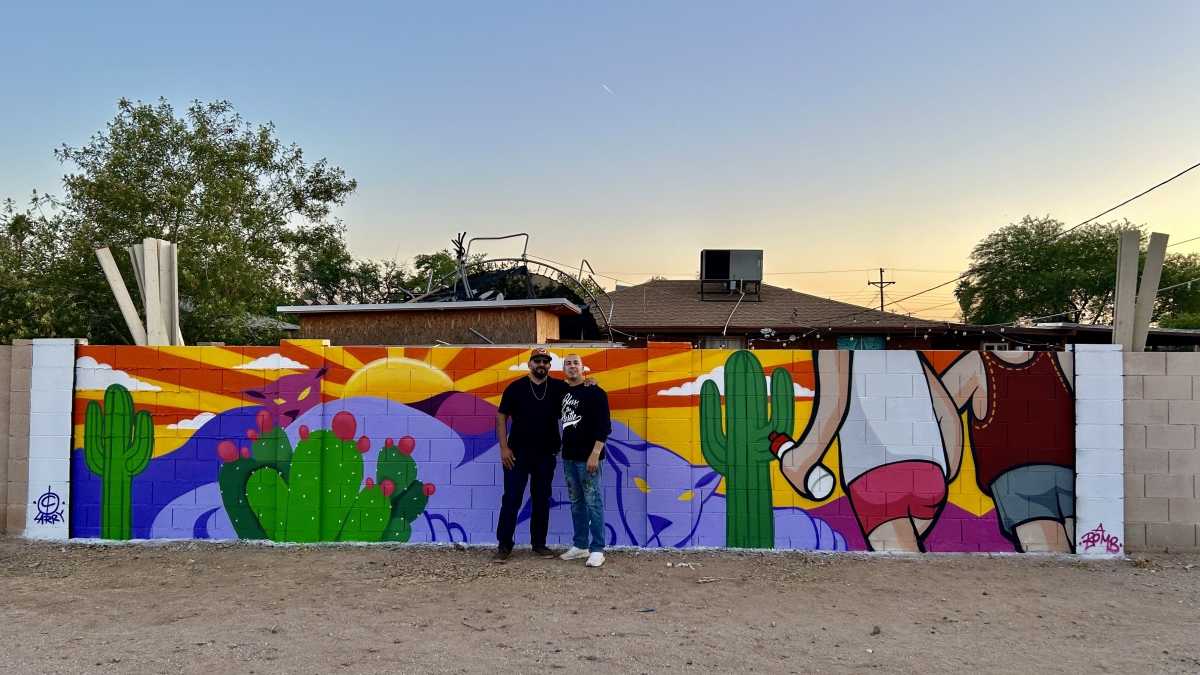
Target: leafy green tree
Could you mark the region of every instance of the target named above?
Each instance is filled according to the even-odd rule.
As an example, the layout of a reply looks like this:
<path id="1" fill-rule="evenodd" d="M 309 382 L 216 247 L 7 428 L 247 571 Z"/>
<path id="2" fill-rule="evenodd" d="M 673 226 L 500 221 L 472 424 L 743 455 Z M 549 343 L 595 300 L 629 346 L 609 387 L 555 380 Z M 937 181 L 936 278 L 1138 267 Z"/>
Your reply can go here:
<path id="1" fill-rule="evenodd" d="M 974 248 L 970 256 L 971 266 L 954 290 L 966 323 L 995 324 L 1036 320 L 1099 324 L 1112 323 L 1118 242 L 1123 231 L 1135 230 L 1141 235 L 1141 264 L 1147 239 L 1145 227 L 1133 224 L 1127 220 L 1088 224 L 1063 235 L 1065 224 L 1049 217 L 1039 218 L 1026 216 L 1021 222 L 1004 227 L 989 235 Z M 1157 299 L 1154 317 L 1165 325 L 1181 315 L 1200 312 L 1200 283 L 1193 289 L 1182 287 L 1161 293 Z M 1175 254 L 1166 256 L 1160 288 L 1200 277 L 1200 256 Z"/>
<path id="2" fill-rule="evenodd" d="M 270 343 L 281 336 L 274 307 L 295 300 L 294 258 L 298 247 L 333 246 L 342 231 L 329 220 L 332 207 L 343 204 L 357 184 L 323 159 L 308 164 L 300 147 L 279 141 L 272 124 L 252 126 L 235 113 L 229 102 L 195 103 L 180 115 L 163 99 L 152 105 L 121 99 L 116 117 L 82 147 L 61 146 L 54 155 L 75 170 L 63 178 L 65 195 L 50 215 L 5 212 L 6 238 L 32 237 L 34 250 L 3 258 L 6 275 L 30 274 L 31 259 L 47 266 L 32 273 L 35 295 L 25 301 L 26 308 L 4 303 L 0 339 L 33 336 L 77 336 L 99 343 L 128 343 L 129 335 L 93 252 L 97 247 L 110 246 L 132 290 L 134 278 L 124 248 L 152 236 L 179 244 L 179 277 L 182 331 L 187 342 L 216 340 L 234 344 Z"/>

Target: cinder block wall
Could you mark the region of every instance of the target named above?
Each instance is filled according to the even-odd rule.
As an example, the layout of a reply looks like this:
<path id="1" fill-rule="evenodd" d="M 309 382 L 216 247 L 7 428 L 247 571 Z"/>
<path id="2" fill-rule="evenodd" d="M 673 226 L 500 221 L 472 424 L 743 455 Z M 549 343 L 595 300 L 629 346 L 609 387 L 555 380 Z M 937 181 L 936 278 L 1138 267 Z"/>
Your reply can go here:
<path id="1" fill-rule="evenodd" d="M 14 340 L 13 345 L 5 348 L 7 363 L 0 355 L 0 417 L 5 418 L 0 423 L 0 479 L 0 499 L 3 503 L 4 521 L 0 526 L 6 534 L 16 535 L 24 533 L 27 511 L 30 391 L 32 360 L 32 340 Z"/>
<path id="2" fill-rule="evenodd" d="M 1197 442 L 1200 425 L 1200 353 L 1124 353 L 1125 476 L 1126 547 L 1131 550 L 1200 551 L 1200 479 L 1200 447 Z"/>

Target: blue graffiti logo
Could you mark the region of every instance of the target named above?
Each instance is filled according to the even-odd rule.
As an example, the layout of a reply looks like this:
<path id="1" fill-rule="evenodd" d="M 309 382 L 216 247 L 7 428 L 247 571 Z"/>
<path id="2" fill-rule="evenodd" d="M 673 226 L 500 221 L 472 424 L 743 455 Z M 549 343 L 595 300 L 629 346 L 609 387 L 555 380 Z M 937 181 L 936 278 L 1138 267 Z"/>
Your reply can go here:
<path id="1" fill-rule="evenodd" d="M 49 485 L 47 491 L 39 497 L 35 503 L 39 512 L 35 517 L 35 522 L 46 525 L 64 522 L 61 497 L 54 493 Z"/>

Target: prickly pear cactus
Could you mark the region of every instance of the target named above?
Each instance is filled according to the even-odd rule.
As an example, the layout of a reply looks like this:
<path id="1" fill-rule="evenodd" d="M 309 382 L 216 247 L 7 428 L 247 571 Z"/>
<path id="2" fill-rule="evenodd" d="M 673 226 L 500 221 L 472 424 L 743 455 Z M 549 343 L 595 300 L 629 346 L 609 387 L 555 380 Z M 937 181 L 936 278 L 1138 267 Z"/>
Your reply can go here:
<path id="1" fill-rule="evenodd" d="M 131 494 L 133 478 L 145 470 L 151 459 L 154 442 L 154 428 L 152 416 L 147 410 L 135 411 L 132 396 L 124 386 L 115 383 L 105 390 L 103 409 L 97 401 L 89 401 L 85 411 L 84 446 L 86 463 L 90 471 L 102 479 L 101 538 L 127 540 L 132 536 Z"/>
<path id="2" fill-rule="evenodd" d="M 706 380 L 701 390 L 700 415 L 701 449 L 706 462 L 725 479 L 726 499 L 726 537 L 728 547 L 769 548 L 774 546 L 774 523 L 770 465 L 773 458 L 768 437 L 773 432 L 792 434 L 794 421 L 794 394 L 791 376 L 784 368 L 778 368 L 772 373 L 769 416 L 765 374 L 754 353 L 742 350 L 730 356 L 724 367 L 725 403 L 723 415 L 720 391 L 715 382 Z"/>
<path id="3" fill-rule="evenodd" d="M 332 430 L 311 431 L 301 426 L 300 439 L 293 452 L 287 437 L 264 410 L 257 417 L 258 432 L 250 432 L 251 445 L 240 449 L 231 441 L 222 441 L 217 450 L 224 462 L 219 477 L 223 502 L 239 537 L 303 543 L 337 541 L 407 541 L 411 534 L 411 523 L 423 510 L 435 487 L 416 481 L 417 466 L 410 456 L 415 443 L 410 437 L 402 438 L 398 447 L 389 438 L 378 457 L 376 477 L 363 480 L 364 466 L 362 455 L 371 448 L 366 436 L 353 440 L 358 425 L 352 414 L 340 411 L 331 422 Z"/>

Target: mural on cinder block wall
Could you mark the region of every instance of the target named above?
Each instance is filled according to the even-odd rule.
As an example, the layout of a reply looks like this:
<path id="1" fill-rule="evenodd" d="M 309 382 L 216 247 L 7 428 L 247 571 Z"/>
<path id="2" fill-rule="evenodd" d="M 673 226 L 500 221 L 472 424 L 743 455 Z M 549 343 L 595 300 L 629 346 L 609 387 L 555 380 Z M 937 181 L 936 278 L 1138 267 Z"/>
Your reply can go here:
<path id="1" fill-rule="evenodd" d="M 609 394 L 613 423 L 603 476 L 608 544 L 660 547 L 726 546 L 846 550 L 1068 550 L 1073 522 L 1073 411 L 1070 355 L 1048 353 L 731 351 L 690 349 L 687 345 L 657 344 L 648 349 L 556 349 L 555 371 L 569 351 L 579 352 L 587 370 Z M 330 347 L 298 340 L 274 348 L 200 347 L 79 347 L 76 378 L 76 448 L 72 464 L 71 529 L 74 537 L 260 539 L 290 542 L 357 541 L 494 543 L 503 475 L 493 421 L 503 387 L 526 374 L 527 349 Z M 550 541 L 568 545 L 572 527 L 560 467 L 552 502 Z M 518 518 L 529 520 L 528 502 Z"/>

